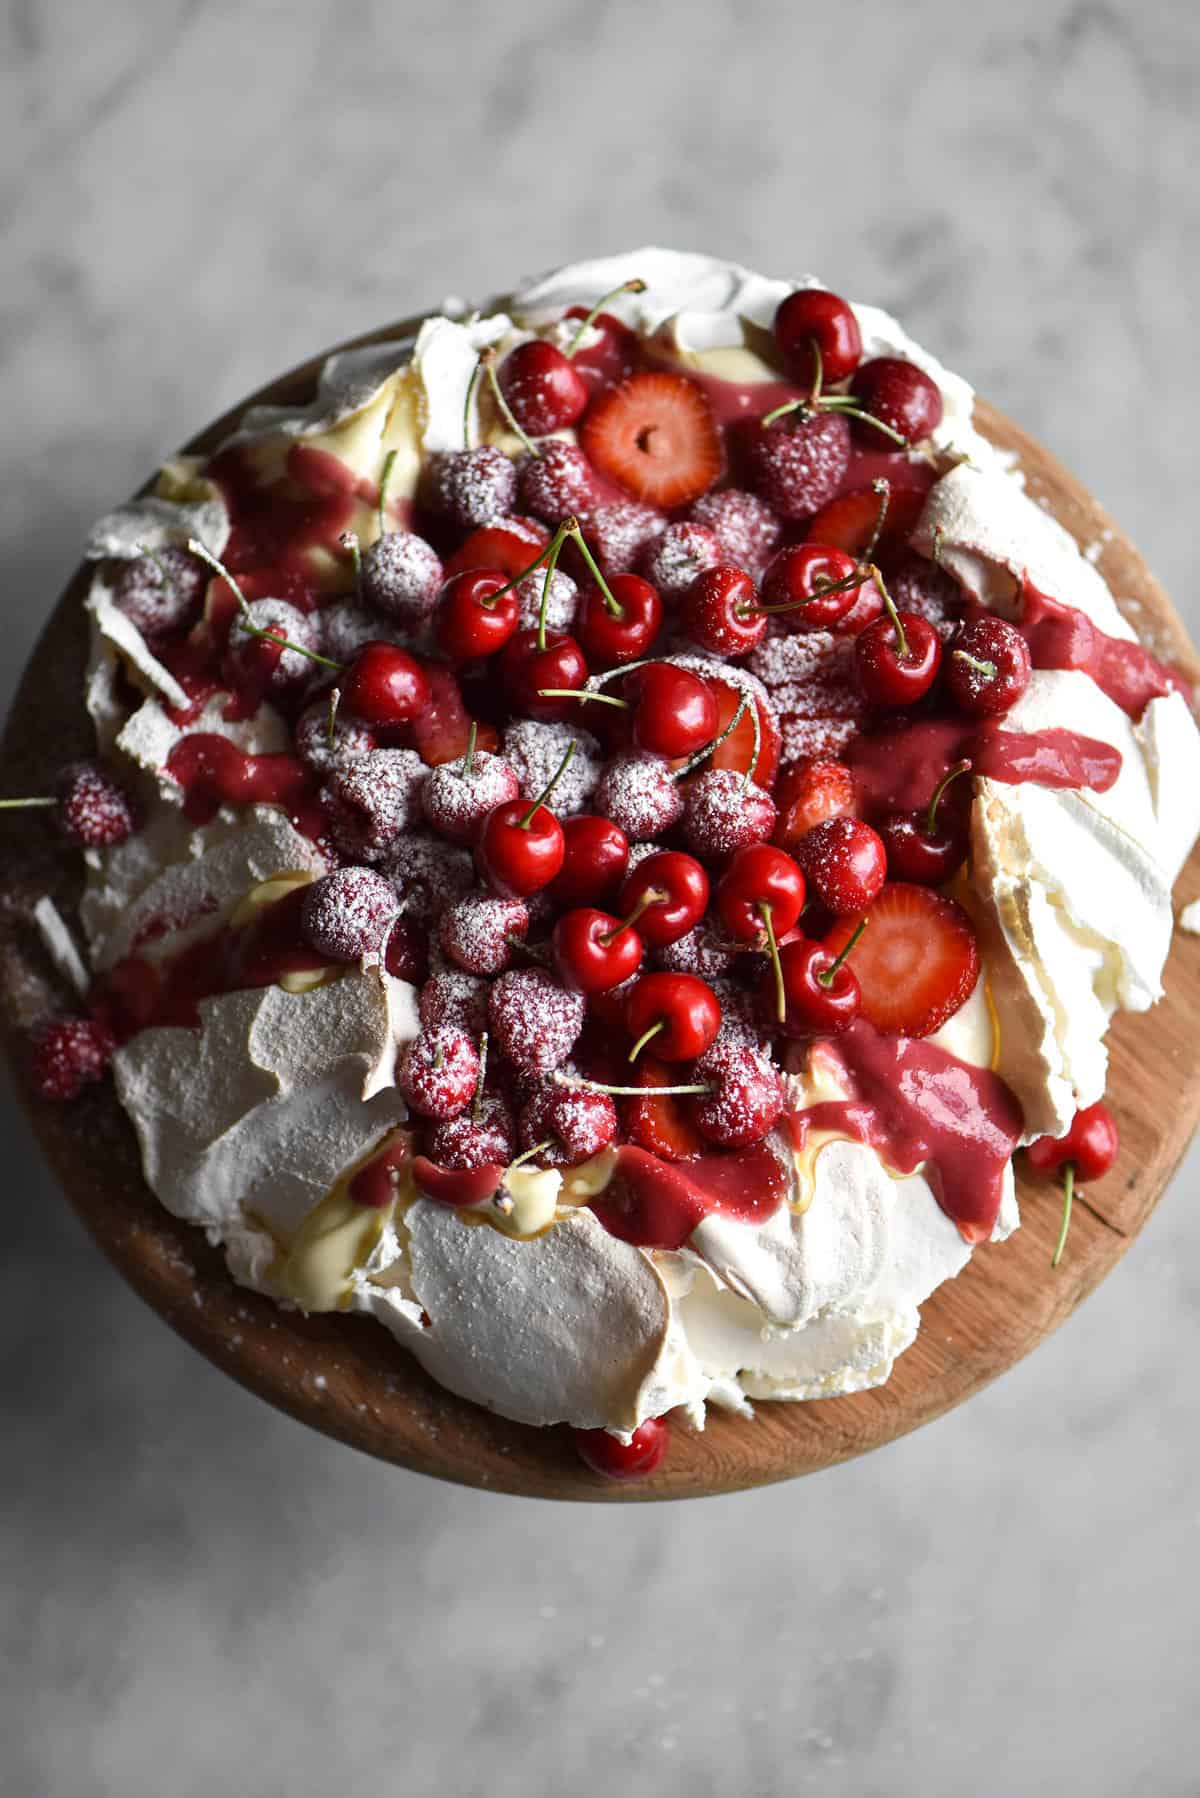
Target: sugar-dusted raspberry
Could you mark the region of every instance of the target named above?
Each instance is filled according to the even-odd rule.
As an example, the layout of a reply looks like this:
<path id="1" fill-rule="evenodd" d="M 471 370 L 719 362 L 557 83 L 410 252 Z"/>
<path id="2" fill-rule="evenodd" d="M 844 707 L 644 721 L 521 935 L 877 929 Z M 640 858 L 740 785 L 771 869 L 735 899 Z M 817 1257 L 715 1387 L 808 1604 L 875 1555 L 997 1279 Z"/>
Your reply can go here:
<path id="1" fill-rule="evenodd" d="M 392 640 L 400 634 L 363 607 L 352 601 L 340 601 L 316 614 L 319 621 L 322 639 L 321 652 L 334 661 L 347 666 L 360 649 L 370 642 Z"/>
<path id="2" fill-rule="evenodd" d="M 314 881 L 305 892 L 301 909 L 301 932 L 308 945 L 332 961 L 350 963 L 380 951 L 400 907 L 394 888 L 383 876 L 371 868 L 354 866 L 339 869 Z"/>
<path id="3" fill-rule="evenodd" d="M 522 508 L 554 528 L 569 517 L 585 512 L 593 501 L 593 472 L 583 452 L 575 446 L 562 440 L 552 439 L 540 444 L 538 457 L 529 459 L 522 464 L 518 476 L 518 491 Z"/>
<path id="4" fill-rule="evenodd" d="M 442 562 L 432 547 L 416 533 L 399 530 L 386 532 L 363 551 L 361 561 L 362 597 L 366 605 L 411 632 L 419 631 L 434 610 L 443 580 Z"/>
<path id="5" fill-rule="evenodd" d="M 519 1121 L 519 1140 L 523 1152 L 547 1141 L 550 1145 L 533 1158 L 540 1166 L 576 1166 L 607 1148 L 617 1138 L 619 1117 L 611 1096 L 584 1088 L 550 1084 L 537 1092 L 523 1108 Z"/>
<path id="6" fill-rule="evenodd" d="M 672 943 L 660 947 L 653 953 L 656 966 L 667 971 L 694 974 L 708 981 L 726 973 L 733 966 L 739 947 L 730 942 L 712 921 L 703 918 L 693 929 Z"/>
<path id="7" fill-rule="evenodd" d="M 643 552 L 639 559 L 640 572 L 657 589 L 664 601 L 679 601 L 700 573 L 721 563 L 723 557 L 720 543 L 714 531 L 699 523 L 681 521 L 669 525 Z"/>
<path id="8" fill-rule="evenodd" d="M 490 1165 L 505 1166 L 514 1157 L 516 1142 L 514 1123 L 510 1108 L 501 1094 L 485 1092 L 481 1097 L 477 1117 L 474 1103 L 453 1119 L 436 1124 L 426 1135 L 425 1148 L 428 1157 L 440 1166 L 457 1171 L 464 1171 Z"/>
<path id="9" fill-rule="evenodd" d="M 766 841 L 774 827 L 776 812 L 773 802 L 763 790 L 735 770 L 707 769 L 689 782 L 683 826 L 685 838 L 697 855 L 724 856 L 753 843 Z"/>
<path id="10" fill-rule="evenodd" d="M 734 487 L 702 495 L 690 508 L 688 518 L 713 530 L 720 545 L 722 561 L 755 573 L 763 566 L 777 548 L 783 533 L 783 523 L 765 502 L 752 493 Z"/>
<path id="11" fill-rule="evenodd" d="M 114 602 L 149 642 L 184 631 L 194 622 L 200 611 L 210 572 L 204 564 L 181 547 L 165 546 L 153 553 L 122 563 L 114 583 Z"/>
<path id="12" fill-rule="evenodd" d="M 584 534 L 590 549 L 607 575 L 633 572 L 642 557 L 667 527 L 667 518 L 654 508 L 629 499 L 595 508 L 583 523 Z"/>
<path id="13" fill-rule="evenodd" d="M 332 734 L 330 730 L 330 699 L 327 693 L 305 708 L 296 721 L 293 732 L 295 753 L 313 773 L 325 778 L 344 764 L 364 756 L 377 746 L 373 731 L 339 707 L 335 712 Z"/>
<path id="14" fill-rule="evenodd" d="M 419 815 L 419 796 L 427 766 L 415 751 L 404 749 L 375 749 L 335 770 L 321 791 L 321 805 L 332 840 L 340 853 L 350 860 L 374 863 L 382 860 Z"/>
<path id="15" fill-rule="evenodd" d="M 431 826 L 454 841 L 468 843 L 473 841 L 483 820 L 492 809 L 518 796 L 519 785 L 515 769 L 501 756 L 476 749 L 468 769 L 466 757 L 434 767 L 427 773 L 422 789 L 422 806 L 425 818 Z"/>
<path id="16" fill-rule="evenodd" d="M 952 635 L 962 617 L 964 596 L 956 581 L 940 566 L 912 552 L 889 576 L 887 583 L 889 594 L 897 610 L 914 613 L 932 624 L 944 642 Z"/>
<path id="17" fill-rule="evenodd" d="M 426 1030 L 406 1045 L 397 1063 L 396 1084 L 411 1108 L 422 1116 L 440 1120 L 450 1119 L 462 1112 L 472 1098 L 479 1076 L 479 1055 L 474 1040 L 465 1032 L 446 1025 L 430 1030 Z"/>
<path id="18" fill-rule="evenodd" d="M 844 669 L 848 678 L 853 678 L 854 659 L 852 643 L 834 636 L 831 632 L 822 630 L 802 633 L 769 632 L 746 658 L 746 666 L 770 692 L 806 681 L 834 666 Z"/>
<path id="19" fill-rule="evenodd" d="M 302 691 L 313 679 L 319 667 L 302 651 L 320 652 L 321 634 L 317 616 L 303 612 L 289 601 L 265 597 L 249 603 L 244 622 L 294 646 L 277 651 L 271 643 L 245 629 L 241 612 L 232 619 L 227 643 L 232 678 L 240 684 L 278 694 L 292 694 Z"/>
<path id="20" fill-rule="evenodd" d="M 512 939 L 523 942 L 529 927 L 528 911 L 522 900 L 504 898 L 479 890 L 460 899 L 443 913 L 439 928 L 439 939 L 445 955 L 459 967 L 472 974 L 487 975 L 499 973 L 509 965 L 512 957 Z"/>
<path id="21" fill-rule="evenodd" d="M 63 767 L 56 782 L 59 828 L 67 840 L 82 847 L 110 847 L 123 842 L 139 828 L 141 820 L 140 808 L 134 799 L 100 763 L 90 760 L 80 760 Z"/>
<path id="22" fill-rule="evenodd" d="M 55 1020 L 43 1027 L 35 1041 L 31 1066 L 31 1074 L 35 1092 L 44 1100 L 65 1101 L 74 1099 L 85 1085 L 99 1081 L 109 1067 L 114 1047 L 113 1038 L 105 1026 L 93 1019 L 81 1017 L 67 1017 Z"/>
<path id="23" fill-rule="evenodd" d="M 446 840 L 428 832 L 409 830 L 393 844 L 381 870 L 396 888 L 406 913 L 428 922 L 435 920 L 446 906 L 465 894 L 474 884 L 474 866 L 469 854 Z"/>
<path id="24" fill-rule="evenodd" d="M 418 1012 L 423 1027 L 428 1030 L 446 1026 L 460 1029 L 477 1039 L 487 1027 L 488 981 L 451 966 L 432 974 L 421 989 L 418 999 Z"/>
<path id="25" fill-rule="evenodd" d="M 573 579 L 558 568 L 551 575 L 546 617 L 547 629 L 570 632 L 574 623 L 577 609 L 578 589 Z M 516 589 L 519 607 L 519 626 L 526 629 L 539 623 L 545 580 L 544 569 L 538 569 L 521 581 Z"/>
<path id="26" fill-rule="evenodd" d="M 436 453 L 429 460 L 426 471 L 429 502 L 435 511 L 462 530 L 469 530 L 501 517 L 513 510 L 516 497 L 517 479 L 515 466 L 504 453 L 490 445 L 474 449 Z"/>
<path id="27" fill-rule="evenodd" d="M 667 762 L 656 756 L 634 750 L 616 755 L 606 766 L 593 796 L 593 810 L 615 822 L 631 841 L 655 838 L 673 826 L 684 813 L 684 801 Z"/>
<path id="28" fill-rule="evenodd" d="M 726 1149 L 745 1147 L 761 1140 L 777 1122 L 785 1102 L 785 1088 L 779 1072 L 767 1054 L 747 1044 L 728 1041 L 716 1044 L 693 1064 L 697 1082 L 711 1082 L 713 1091 L 695 1101 L 693 1111 L 694 1121 L 708 1140 Z"/>
<path id="29" fill-rule="evenodd" d="M 588 809 L 599 778 L 602 759 L 599 744 L 588 731 L 561 723 L 519 719 L 509 724 L 504 731 L 502 754 L 517 775 L 520 796 L 532 800 L 543 790 L 561 763 L 569 743 L 575 741 L 575 752 L 553 794 L 552 809 L 557 818 L 566 818 Z"/>
<path id="30" fill-rule="evenodd" d="M 791 521 L 812 515 L 836 495 L 850 464 L 851 442 L 847 419 L 833 412 L 792 412 L 768 426 L 756 425 L 744 439 L 753 485 L 760 497 L 782 517 Z"/>
<path id="31" fill-rule="evenodd" d="M 489 1023 L 499 1049 L 518 1069 L 528 1072 L 547 1072 L 564 1064 L 584 1023 L 585 1005 L 584 996 L 566 989 L 549 973 L 540 969 L 521 969 L 505 972 L 493 983 L 489 997 Z"/>

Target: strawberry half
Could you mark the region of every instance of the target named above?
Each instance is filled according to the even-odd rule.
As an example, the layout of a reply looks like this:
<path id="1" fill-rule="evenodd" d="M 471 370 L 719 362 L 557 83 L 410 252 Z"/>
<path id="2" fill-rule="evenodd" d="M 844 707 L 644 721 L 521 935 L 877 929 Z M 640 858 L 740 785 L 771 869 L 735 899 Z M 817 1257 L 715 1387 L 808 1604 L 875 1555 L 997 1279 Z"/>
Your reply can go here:
<path id="1" fill-rule="evenodd" d="M 779 766 L 781 747 L 780 734 L 772 709 L 756 697 L 753 701 L 759 715 L 760 745 L 754 776 L 754 783 L 770 793 L 774 785 Z M 754 750 L 754 723 L 748 707 L 738 725 L 704 765 L 709 768 L 744 772 L 749 768 Z M 728 683 L 709 676 L 707 684 L 715 691 L 718 704 L 717 734 L 723 730 L 733 717 L 741 698 L 741 690 Z"/>
<path id="2" fill-rule="evenodd" d="M 778 815 L 771 842 L 790 852 L 814 825 L 834 817 L 855 815 L 856 793 L 851 769 L 839 760 L 810 757 L 787 768 L 780 778 L 774 796 Z"/>
<path id="3" fill-rule="evenodd" d="M 823 942 L 836 953 L 843 948 L 864 915 L 870 925 L 848 959 L 861 988 L 861 1015 L 882 1033 L 919 1037 L 931 1035 L 961 1007 L 976 986 L 980 964 L 974 928 L 964 908 L 931 888 L 898 882 L 886 884 L 866 913 L 839 919 Z"/>
<path id="4" fill-rule="evenodd" d="M 649 1093 L 643 1098 L 626 1098 L 621 1105 L 624 1130 L 630 1141 L 664 1160 L 673 1162 L 692 1159 L 704 1152 L 707 1145 L 685 1110 L 685 1100 L 678 1096 Z M 648 1056 L 638 1060 L 636 1084 L 646 1087 L 667 1086 L 678 1082 L 678 1070 Z"/>
<path id="5" fill-rule="evenodd" d="M 680 374 L 653 371 L 638 373 L 600 395 L 585 416 L 579 429 L 580 444 L 596 468 L 637 499 L 665 509 L 687 504 L 708 490 L 719 477 L 723 467 L 722 445 L 714 414 L 705 394 L 695 382 Z"/>
<path id="6" fill-rule="evenodd" d="M 422 668 L 430 688 L 429 704 L 407 726 L 408 739 L 427 764 L 436 765 L 464 756 L 467 747 L 472 719 L 466 707 L 456 678 L 444 665 L 422 660 Z M 478 723 L 477 748 L 493 751 L 498 745 L 498 734 L 490 724 Z"/>
<path id="7" fill-rule="evenodd" d="M 839 494 L 813 515 L 805 530 L 805 541 L 838 548 L 857 559 L 867 547 L 875 528 L 880 502 L 874 490 L 868 489 Z M 896 551 L 905 546 L 916 525 L 925 502 L 926 489 L 893 487 L 880 541 L 881 551 Z"/>

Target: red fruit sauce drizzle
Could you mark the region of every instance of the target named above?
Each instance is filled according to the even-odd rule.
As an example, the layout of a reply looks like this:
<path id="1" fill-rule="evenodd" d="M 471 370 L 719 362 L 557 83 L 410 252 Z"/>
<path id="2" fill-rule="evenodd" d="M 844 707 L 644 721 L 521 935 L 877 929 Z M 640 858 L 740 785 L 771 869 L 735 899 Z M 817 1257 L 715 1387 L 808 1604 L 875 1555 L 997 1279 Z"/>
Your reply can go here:
<path id="1" fill-rule="evenodd" d="M 1063 728 L 1029 733 L 1004 728 L 998 720 L 981 723 L 955 718 L 928 718 L 857 737 L 846 751 L 862 810 L 867 818 L 926 806 L 947 770 L 964 757 L 970 758 L 974 773 L 1005 783 L 1027 782 L 1053 788 L 1107 791 L 1118 779 L 1122 766 L 1122 753 L 1112 745 Z"/>
<path id="2" fill-rule="evenodd" d="M 218 733 L 197 732 L 186 735 L 171 749 L 164 771 L 184 789 L 184 814 L 196 824 L 211 821 L 222 804 L 239 807 L 261 802 L 282 807 L 300 832 L 315 840 L 321 833 L 322 821 L 311 777 L 298 758 L 287 752 L 252 755 Z"/>
<path id="3" fill-rule="evenodd" d="M 1081 670 L 1115 703 L 1137 722 L 1150 700 L 1177 690 L 1190 699 L 1187 683 L 1136 641 L 1112 637 L 1099 629 L 1083 612 L 1041 593 L 1026 575 L 1022 595 L 1022 617 L 1016 622 L 1029 647 L 1034 668 L 1046 670 Z"/>
<path id="4" fill-rule="evenodd" d="M 685 1163 L 669 1163 L 632 1143 L 619 1146 L 612 1177 L 602 1196 L 592 1200 L 592 1209 L 608 1232 L 638 1246 L 672 1249 L 681 1247 L 704 1218 L 715 1213 L 745 1224 L 763 1224 L 779 1207 L 788 1191 L 788 1172 L 779 1154 L 767 1141 L 742 1150 L 703 1154 Z"/>
<path id="5" fill-rule="evenodd" d="M 927 1161 L 930 1184 L 941 1207 L 969 1244 L 987 1240 L 993 1231 L 1001 1203 L 1004 1171 L 1022 1133 L 1022 1114 L 1014 1095 L 995 1073 L 968 1064 L 928 1041 L 880 1034 L 861 1018 L 834 1044 L 823 1044 L 820 1052 L 840 1061 L 853 1096 L 847 1100 L 823 1102 L 793 1117 L 794 1129 L 834 1129 L 871 1146 L 889 1167 L 904 1175 Z"/>

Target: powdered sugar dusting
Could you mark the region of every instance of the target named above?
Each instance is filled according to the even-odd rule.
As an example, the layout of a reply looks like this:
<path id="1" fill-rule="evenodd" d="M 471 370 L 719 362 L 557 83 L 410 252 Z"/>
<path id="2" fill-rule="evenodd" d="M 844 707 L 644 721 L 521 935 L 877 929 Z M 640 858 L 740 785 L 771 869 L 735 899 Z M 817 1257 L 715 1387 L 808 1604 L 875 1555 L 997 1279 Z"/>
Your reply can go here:
<path id="1" fill-rule="evenodd" d="M 597 812 L 608 817 L 622 829 L 631 842 L 655 837 L 671 827 L 683 814 L 683 799 L 667 763 L 659 757 L 637 751 L 629 751 L 616 756 L 609 761 L 595 790 L 594 803 Z"/>
<path id="2" fill-rule="evenodd" d="M 427 767 L 415 751 L 404 749 L 375 749 L 337 769 L 321 791 L 321 803 L 331 835 L 339 851 L 350 859 L 377 862 L 385 857 L 403 831 L 414 823 L 419 813 L 419 795 Z"/>
<path id="3" fill-rule="evenodd" d="M 561 723 L 521 719 L 507 725 L 503 739 L 503 756 L 516 773 L 521 797 L 532 800 L 544 789 L 562 761 L 569 744 L 574 740 L 576 748 L 569 764 L 554 792 L 551 808 L 557 817 L 565 818 L 586 810 L 596 788 L 603 758 L 598 742 L 587 731 Z"/>
<path id="4" fill-rule="evenodd" d="M 540 969 L 522 969 L 505 972 L 494 982 L 489 997 L 489 1022 L 503 1053 L 520 1068 L 534 1072 L 547 1072 L 564 1064 L 584 1022 L 585 1002 L 581 994 L 568 991 L 550 974 Z"/>

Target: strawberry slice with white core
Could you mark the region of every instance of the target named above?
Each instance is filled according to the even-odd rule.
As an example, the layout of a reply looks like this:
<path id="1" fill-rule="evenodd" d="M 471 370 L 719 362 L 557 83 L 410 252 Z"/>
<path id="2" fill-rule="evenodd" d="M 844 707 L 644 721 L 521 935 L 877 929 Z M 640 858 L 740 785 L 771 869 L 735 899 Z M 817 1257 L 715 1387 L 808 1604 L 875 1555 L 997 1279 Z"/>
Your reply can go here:
<path id="1" fill-rule="evenodd" d="M 642 372 L 601 394 L 578 427 L 581 445 L 596 468 L 637 499 L 666 509 L 688 504 L 709 489 L 722 473 L 723 455 L 719 431 L 706 395 L 696 383 L 679 373 Z"/>
<path id="2" fill-rule="evenodd" d="M 861 988 L 861 1015 L 883 1034 L 926 1037 L 941 1027 L 969 998 L 977 982 L 980 966 L 978 946 L 971 920 L 960 905 L 930 888 L 896 881 L 886 885 L 866 912 L 840 919 L 824 939 L 827 948 L 839 953 L 864 917 L 870 923 L 848 960 Z"/>

